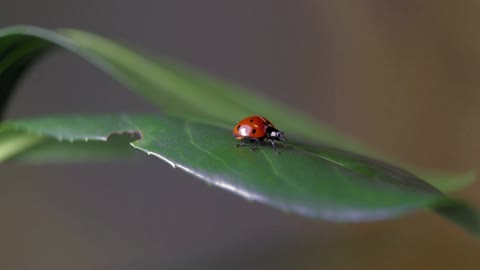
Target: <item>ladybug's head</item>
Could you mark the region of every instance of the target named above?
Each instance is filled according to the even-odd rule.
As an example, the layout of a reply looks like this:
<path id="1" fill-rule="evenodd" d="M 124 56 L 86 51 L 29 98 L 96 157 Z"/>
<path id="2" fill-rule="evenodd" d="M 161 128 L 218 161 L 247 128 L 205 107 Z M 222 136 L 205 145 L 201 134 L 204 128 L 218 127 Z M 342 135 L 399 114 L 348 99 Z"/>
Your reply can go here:
<path id="1" fill-rule="evenodd" d="M 269 135 L 270 135 L 270 137 L 276 140 L 282 141 L 286 141 L 287 140 L 283 132 L 282 132 L 278 130 L 275 130 L 271 131 Z"/>

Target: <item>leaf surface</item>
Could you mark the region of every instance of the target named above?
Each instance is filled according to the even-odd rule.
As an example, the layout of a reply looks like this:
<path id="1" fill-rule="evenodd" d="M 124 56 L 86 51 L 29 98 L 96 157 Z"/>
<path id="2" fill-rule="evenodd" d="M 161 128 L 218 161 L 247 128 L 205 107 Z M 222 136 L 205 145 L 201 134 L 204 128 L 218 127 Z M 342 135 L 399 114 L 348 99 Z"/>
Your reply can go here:
<path id="1" fill-rule="evenodd" d="M 438 201 L 443 200 L 447 197 L 432 186 L 406 171 L 385 163 L 330 147 L 306 145 L 293 141 L 279 148 L 280 154 L 276 155 L 272 147 L 266 143 L 256 151 L 250 151 L 248 147 L 234 148 L 236 141 L 231 134 L 230 129 L 199 121 L 180 118 L 150 115 L 129 115 L 83 116 L 72 116 L 41 118 L 26 120 L 19 120 L 3 124 L 0 135 L 12 132 L 23 136 L 36 138 L 36 142 L 43 140 L 62 142 L 104 142 L 110 137 L 123 134 L 131 140 L 131 146 L 148 154 L 153 155 L 209 183 L 231 191 L 250 200 L 262 202 L 285 211 L 311 217 L 337 221 L 359 221 L 385 219 L 434 205 Z M 50 143 L 42 146 L 51 147 Z M 36 147 L 42 148 L 40 142 Z"/>

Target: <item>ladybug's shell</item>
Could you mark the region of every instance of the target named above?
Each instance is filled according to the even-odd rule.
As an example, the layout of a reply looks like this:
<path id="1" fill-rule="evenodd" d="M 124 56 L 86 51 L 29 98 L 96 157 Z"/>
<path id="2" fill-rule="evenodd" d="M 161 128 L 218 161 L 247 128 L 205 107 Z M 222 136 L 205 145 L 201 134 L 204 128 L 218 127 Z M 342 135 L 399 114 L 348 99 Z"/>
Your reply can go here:
<path id="1" fill-rule="evenodd" d="M 267 128 L 274 128 L 273 124 L 265 118 L 260 116 L 251 116 L 241 120 L 233 129 L 233 133 L 236 139 L 241 140 L 250 138 L 257 139 L 264 139 L 267 135 Z"/>

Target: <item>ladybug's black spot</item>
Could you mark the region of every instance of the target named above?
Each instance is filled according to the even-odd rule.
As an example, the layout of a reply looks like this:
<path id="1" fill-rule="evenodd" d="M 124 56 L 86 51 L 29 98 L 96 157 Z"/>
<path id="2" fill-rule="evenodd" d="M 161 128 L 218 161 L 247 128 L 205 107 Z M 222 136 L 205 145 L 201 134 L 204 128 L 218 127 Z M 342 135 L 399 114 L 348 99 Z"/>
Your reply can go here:
<path id="1" fill-rule="evenodd" d="M 251 120 L 250 118 L 250 122 L 253 122 L 254 121 L 253 117 Z"/>
<path id="2" fill-rule="evenodd" d="M 240 125 L 237 126 L 237 131 L 239 131 L 240 127 Z"/>
<path id="3" fill-rule="evenodd" d="M 256 133 L 256 129 L 253 129 L 252 132 L 252 134 L 255 134 Z"/>

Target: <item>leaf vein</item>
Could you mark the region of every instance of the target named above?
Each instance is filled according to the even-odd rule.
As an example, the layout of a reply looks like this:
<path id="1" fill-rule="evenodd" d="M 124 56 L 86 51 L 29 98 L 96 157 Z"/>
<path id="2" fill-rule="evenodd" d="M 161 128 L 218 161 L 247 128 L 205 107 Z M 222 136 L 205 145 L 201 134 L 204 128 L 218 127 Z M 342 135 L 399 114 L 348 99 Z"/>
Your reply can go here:
<path id="1" fill-rule="evenodd" d="M 236 170 L 225 162 L 226 161 L 222 159 L 206 149 L 197 144 L 194 140 L 193 135 L 190 128 L 189 124 L 190 122 L 189 121 L 185 121 L 184 123 L 185 130 L 189 138 L 190 143 L 197 148 L 202 151 L 208 154 L 221 163 L 227 168 L 237 173 L 237 170 Z"/>
<path id="2" fill-rule="evenodd" d="M 272 160 L 266 155 L 265 151 L 261 150 L 262 153 L 265 158 L 265 159 L 271 168 L 274 175 L 278 176 L 281 179 L 286 183 L 299 191 L 303 192 L 307 191 L 302 186 L 298 185 L 293 182 L 288 180 L 288 178 L 287 178 L 278 171 L 273 164 Z"/>

